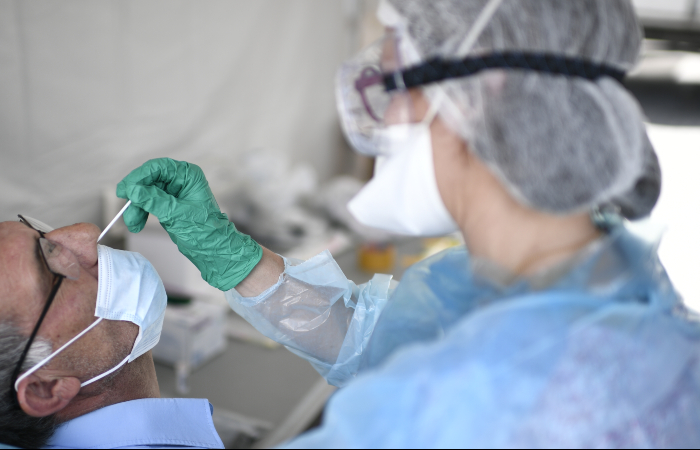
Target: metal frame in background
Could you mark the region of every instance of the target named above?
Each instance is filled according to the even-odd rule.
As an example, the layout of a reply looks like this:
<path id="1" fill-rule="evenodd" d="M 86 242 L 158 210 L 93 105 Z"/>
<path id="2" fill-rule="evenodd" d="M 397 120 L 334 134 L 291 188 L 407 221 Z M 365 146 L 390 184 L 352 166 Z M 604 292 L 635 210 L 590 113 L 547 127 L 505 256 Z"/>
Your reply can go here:
<path id="1" fill-rule="evenodd" d="M 674 47 L 685 50 L 700 51 L 700 0 L 687 0 L 686 16 L 684 20 L 675 20 L 651 17 L 646 15 L 640 14 L 640 19 L 644 29 L 646 38 L 667 41 Z"/>

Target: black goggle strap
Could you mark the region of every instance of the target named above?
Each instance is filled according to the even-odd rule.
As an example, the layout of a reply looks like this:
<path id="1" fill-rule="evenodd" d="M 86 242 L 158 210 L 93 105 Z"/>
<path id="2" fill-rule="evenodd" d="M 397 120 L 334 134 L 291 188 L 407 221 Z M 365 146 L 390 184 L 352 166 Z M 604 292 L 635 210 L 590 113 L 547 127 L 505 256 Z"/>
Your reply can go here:
<path id="1" fill-rule="evenodd" d="M 385 74 L 383 80 L 387 93 L 404 87 L 397 85 L 396 78 L 402 78 L 406 89 L 414 88 L 447 80 L 471 76 L 488 69 L 517 69 L 584 79 L 594 81 L 602 77 L 610 77 L 621 83 L 626 75 L 624 71 L 604 64 L 595 63 L 585 60 L 544 53 L 512 52 L 504 52 L 490 54 L 478 57 L 470 57 L 456 61 L 445 60 L 437 58 L 403 71 L 399 74 Z"/>

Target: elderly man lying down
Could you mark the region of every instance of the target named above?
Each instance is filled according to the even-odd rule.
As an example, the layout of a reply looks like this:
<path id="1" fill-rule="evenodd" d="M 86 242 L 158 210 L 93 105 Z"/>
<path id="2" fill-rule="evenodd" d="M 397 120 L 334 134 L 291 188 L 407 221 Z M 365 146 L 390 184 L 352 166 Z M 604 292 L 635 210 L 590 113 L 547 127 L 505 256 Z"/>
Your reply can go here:
<path id="1" fill-rule="evenodd" d="M 26 216 L 22 221 L 0 223 L 0 414 L 0 443 L 22 447 L 78 448 L 167 447 L 224 448 L 213 426 L 210 403 L 205 400 L 159 398 L 159 387 L 150 350 L 157 343 L 167 299 L 160 279 L 149 263 L 138 254 L 113 250 L 96 244 L 99 231 L 94 225 L 80 224 L 55 230 Z"/>

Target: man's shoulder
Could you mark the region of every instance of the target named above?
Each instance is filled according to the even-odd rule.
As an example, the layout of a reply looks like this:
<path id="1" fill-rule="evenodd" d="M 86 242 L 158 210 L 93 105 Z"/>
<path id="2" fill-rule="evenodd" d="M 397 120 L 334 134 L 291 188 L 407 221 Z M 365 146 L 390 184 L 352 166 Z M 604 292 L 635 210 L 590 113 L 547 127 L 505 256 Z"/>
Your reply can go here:
<path id="1" fill-rule="evenodd" d="M 214 427 L 212 416 L 212 408 L 208 400 L 198 399 L 141 399 L 110 405 L 62 424 L 49 442 L 47 448 L 109 448 L 152 447 L 165 448 L 169 447 L 202 448 L 224 448 Z"/>

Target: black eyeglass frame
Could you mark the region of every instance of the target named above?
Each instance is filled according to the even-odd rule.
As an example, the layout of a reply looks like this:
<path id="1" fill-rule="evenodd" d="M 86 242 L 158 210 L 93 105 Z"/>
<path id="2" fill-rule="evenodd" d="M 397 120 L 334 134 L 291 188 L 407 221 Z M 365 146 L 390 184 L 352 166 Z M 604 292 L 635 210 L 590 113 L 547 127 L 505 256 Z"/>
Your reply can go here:
<path id="1" fill-rule="evenodd" d="M 14 390 L 14 386 L 20 375 L 30 349 L 47 314 L 65 278 L 68 278 L 64 275 L 52 271 L 42 248 L 39 246 L 41 255 L 49 272 L 54 275 L 53 286 L 42 312 L 31 334 L 19 360 L 11 379 L 11 389 Z M 37 229 L 27 220 L 19 214 L 20 222 L 24 224 L 33 230 L 38 232 L 41 238 L 45 238 L 45 232 Z M 16 394 L 12 397 L 18 402 Z"/>

